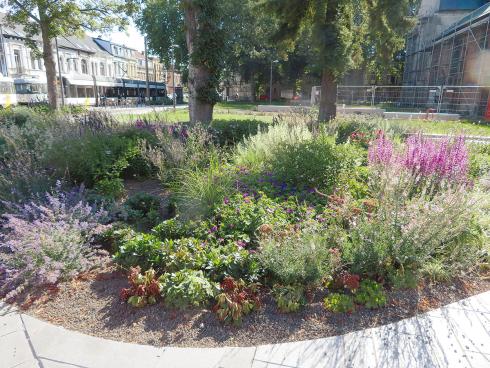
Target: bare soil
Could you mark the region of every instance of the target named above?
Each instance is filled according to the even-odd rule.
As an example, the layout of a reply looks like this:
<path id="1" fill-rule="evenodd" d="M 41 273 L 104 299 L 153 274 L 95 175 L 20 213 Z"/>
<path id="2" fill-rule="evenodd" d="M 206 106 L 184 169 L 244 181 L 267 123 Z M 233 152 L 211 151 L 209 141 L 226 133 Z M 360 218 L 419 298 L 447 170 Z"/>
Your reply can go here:
<path id="1" fill-rule="evenodd" d="M 279 313 L 269 295 L 264 294 L 262 298 L 263 304 L 260 310 L 247 316 L 241 326 L 228 326 L 220 323 L 210 309 L 194 309 L 182 311 L 169 309 L 160 302 L 155 305 L 139 309 L 131 307 L 119 298 L 120 289 L 127 286 L 126 276 L 110 265 L 104 272 L 84 275 L 76 280 L 61 285 L 35 301 L 24 304 L 27 313 L 33 316 L 68 329 L 103 338 L 127 342 L 160 346 L 201 347 L 236 346 L 248 346 L 304 340 L 339 335 L 354 331 L 395 322 L 482 292 L 490 290 L 490 279 L 478 277 L 459 279 L 450 284 L 420 285 L 417 289 L 388 291 L 388 306 L 377 310 L 370 310 L 360 306 L 353 314 L 334 314 L 325 310 L 322 305 L 322 300 L 325 294 L 319 293 L 315 295 L 312 302 L 298 313 L 286 314 Z"/>

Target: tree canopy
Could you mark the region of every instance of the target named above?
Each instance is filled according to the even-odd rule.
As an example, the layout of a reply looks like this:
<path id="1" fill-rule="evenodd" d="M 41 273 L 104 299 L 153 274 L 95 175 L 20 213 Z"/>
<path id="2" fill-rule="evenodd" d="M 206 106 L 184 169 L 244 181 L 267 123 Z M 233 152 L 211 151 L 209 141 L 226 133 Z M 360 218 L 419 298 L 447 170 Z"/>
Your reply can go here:
<path id="1" fill-rule="evenodd" d="M 413 11 L 419 0 L 261 0 L 260 3 L 267 12 L 276 18 L 279 23 L 279 27 L 274 37 L 279 42 L 298 42 L 298 37 L 304 29 L 308 29 L 311 33 L 311 42 L 317 56 L 317 61 L 322 70 L 322 90 L 320 104 L 319 121 L 326 121 L 336 116 L 336 102 L 337 83 L 345 72 L 361 65 L 366 55 L 366 50 L 370 50 L 370 62 L 379 66 L 386 65 L 392 60 L 395 52 L 403 48 L 406 33 L 414 24 Z"/>

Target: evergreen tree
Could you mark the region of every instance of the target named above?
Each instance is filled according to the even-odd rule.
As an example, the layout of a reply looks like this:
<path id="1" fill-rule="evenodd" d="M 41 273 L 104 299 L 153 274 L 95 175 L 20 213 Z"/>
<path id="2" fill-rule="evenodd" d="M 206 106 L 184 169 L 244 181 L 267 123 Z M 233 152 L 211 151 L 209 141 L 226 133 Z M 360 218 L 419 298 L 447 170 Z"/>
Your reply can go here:
<path id="1" fill-rule="evenodd" d="M 321 67 L 321 91 L 319 121 L 326 121 L 336 117 L 336 105 L 337 85 L 339 80 L 344 73 L 360 65 L 363 60 L 363 48 L 370 47 L 378 65 L 386 65 L 393 60 L 393 54 L 403 48 L 405 35 L 415 23 L 412 16 L 419 0 L 261 0 L 261 4 L 267 12 L 275 17 L 279 23 L 279 29 L 275 36 L 277 41 L 288 42 L 297 42 L 298 36 L 302 30 L 307 29 L 311 30 L 311 42 L 318 56 L 318 63 Z"/>

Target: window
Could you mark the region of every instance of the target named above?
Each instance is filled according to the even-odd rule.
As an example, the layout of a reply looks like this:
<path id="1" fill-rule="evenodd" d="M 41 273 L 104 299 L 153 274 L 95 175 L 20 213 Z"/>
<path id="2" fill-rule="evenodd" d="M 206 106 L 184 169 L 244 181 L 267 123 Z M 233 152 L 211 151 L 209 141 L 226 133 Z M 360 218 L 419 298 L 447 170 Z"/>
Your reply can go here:
<path id="1" fill-rule="evenodd" d="M 21 73 L 22 65 L 21 61 L 20 50 L 14 50 L 14 62 L 16 70 L 17 73 Z"/>
<path id="2" fill-rule="evenodd" d="M 101 62 L 100 65 L 100 74 L 101 76 L 105 76 L 105 64 Z"/>
<path id="3" fill-rule="evenodd" d="M 73 60 L 73 68 L 75 72 L 78 72 L 78 65 L 77 60 Z"/>
<path id="4" fill-rule="evenodd" d="M 84 74 L 88 74 L 88 70 L 87 61 L 83 59 L 81 61 L 81 72 Z"/>
<path id="5" fill-rule="evenodd" d="M 38 61 L 31 52 L 31 67 L 33 70 L 37 70 L 39 68 L 38 65 Z"/>
<path id="6" fill-rule="evenodd" d="M 111 64 L 108 64 L 108 76 L 112 76 L 112 69 Z"/>

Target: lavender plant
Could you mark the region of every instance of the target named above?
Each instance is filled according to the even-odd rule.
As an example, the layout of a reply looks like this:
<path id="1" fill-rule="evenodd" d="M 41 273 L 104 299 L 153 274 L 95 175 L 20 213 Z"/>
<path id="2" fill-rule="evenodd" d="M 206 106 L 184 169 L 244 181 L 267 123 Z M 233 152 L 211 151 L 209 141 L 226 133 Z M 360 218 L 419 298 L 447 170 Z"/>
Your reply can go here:
<path id="1" fill-rule="evenodd" d="M 86 203 L 83 199 L 83 188 L 74 192 L 66 193 L 61 190 L 61 185 L 59 182 L 53 191 L 22 205 L 7 203 L 10 213 L 3 216 L 3 231 L 1 235 L 0 260 L 0 297 L 13 298 L 20 292 L 26 289 L 51 284 L 74 277 L 79 273 L 92 268 L 100 259 L 98 249 L 91 244 L 95 236 L 106 230 L 109 225 L 103 225 L 107 219 L 107 214 L 103 209 L 99 209 Z"/>

